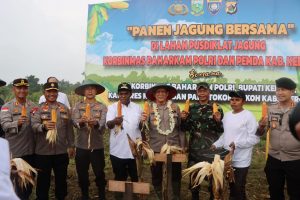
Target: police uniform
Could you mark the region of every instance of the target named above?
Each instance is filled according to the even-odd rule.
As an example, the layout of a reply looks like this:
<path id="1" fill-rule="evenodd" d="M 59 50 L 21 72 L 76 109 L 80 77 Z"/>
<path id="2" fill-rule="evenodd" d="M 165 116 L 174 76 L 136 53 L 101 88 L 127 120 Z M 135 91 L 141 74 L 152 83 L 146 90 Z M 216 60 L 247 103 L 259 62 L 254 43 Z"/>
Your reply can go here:
<path id="1" fill-rule="evenodd" d="M 46 102 L 39 105 L 38 110 L 32 114 L 32 126 L 35 133 L 36 139 L 36 146 L 35 150 L 36 156 L 36 167 L 39 171 L 37 181 L 36 194 L 38 200 L 44 200 L 48 199 L 48 195 L 50 186 L 51 170 L 53 169 L 55 177 L 55 195 L 58 200 L 63 200 L 67 194 L 67 184 L 66 180 L 67 176 L 67 169 L 69 162 L 69 160 L 67 152 L 67 148 L 71 148 L 74 147 L 74 138 L 73 127 L 69 109 L 63 104 L 57 102 L 51 103 Z M 47 121 L 51 121 L 51 113 L 52 109 L 56 110 L 57 120 L 56 124 L 57 134 L 56 142 L 54 144 L 50 144 L 46 139 L 47 130 L 46 130 L 44 125 Z M 44 86 L 44 90 L 58 90 L 58 86 L 57 83 L 46 83 Z"/>
<path id="2" fill-rule="evenodd" d="M 200 104 L 198 101 L 190 106 L 189 114 L 186 120 L 182 120 L 181 126 L 183 131 L 187 131 L 190 136 L 189 143 L 188 167 L 190 167 L 198 162 L 207 161 L 203 156 L 203 151 L 210 149 L 211 145 L 220 137 L 224 130 L 222 121 L 218 122 L 214 119 L 213 114 L 213 102 L 209 102 L 206 104 Z M 199 199 L 199 192 L 200 186 L 192 189 L 190 182 L 190 186 L 192 193 L 193 198 Z M 202 87 L 209 90 L 209 84 L 202 82 L 197 85 L 197 89 Z M 222 108 L 218 104 L 218 111 L 221 115 L 221 120 L 223 117 L 223 112 Z M 212 197 L 211 183 L 209 187 L 211 194 L 211 199 Z"/>
<path id="3" fill-rule="evenodd" d="M 72 113 L 72 117 L 74 125 L 77 131 L 75 135 L 75 139 L 76 155 L 75 159 L 77 172 L 79 181 L 79 185 L 81 189 L 82 193 L 82 199 L 88 199 L 89 177 L 89 165 L 91 164 L 94 173 L 96 177 L 95 181 L 99 191 L 99 195 L 100 199 L 105 199 L 105 187 L 106 183 L 104 170 L 105 164 L 104 152 L 103 137 L 105 126 L 107 109 L 106 106 L 99 102 L 89 103 L 90 109 L 91 118 L 97 120 L 97 125 L 90 127 L 86 124 L 80 127 L 79 121 L 86 112 L 87 103 L 84 101 L 79 101 L 75 106 Z M 86 81 L 85 83 L 78 87 L 75 91 L 78 95 L 84 96 L 84 91 L 87 86 L 94 86 L 96 89 L 98 94 L 102 93 L 105 89 L 101 85 L 94 83 L 90 81 Z"/>
<path id="4" fill-rule="evenodd" d="M 34 138 L 33 131 L 31 125 L 31 117 L 30 113 L 35 112 L 36 106 L 32 102 L 28 100 L 24 103 L 19 103 L 15 97 L 14 99 L 4 104 L 1 110 L 0 118 L 2 127 L 5 133 L 5 138 L 8 140 L 12 157 L 13 158 L 21 158 L 27 162 L 34 167 Z M 16 184 L 15 188 L 18 196 L 22 199 L 28 199 L 31 193 L 32 189 L 31 185 L 25 189 L 21 188 Z M 12 82 L 14 87 L 29 87 L 28 79 L 16 79 Z M 18 126 L 18 120 L 21 116 L 21 112 L 24 105 L 26 109 L 26 114 L 28 121 L 24 123 L 20 126 Z"/>
<path id="5" fill-rule="evenodd" d="M 170 108 L 167 106 L 168 102 L 164 105 L 157 105 L 157 111 L 161 119 L 160 125 L 160 129 L 163 131 L 171 130 L 170 123 L 170 118 L 169 114 L 172 113 L 174 120 L 174 127 L 171 133 L 165 135 L 161 134 L 158 130 L 158 125 L 153 106 L 152 102 L 150 106 L 149 129 L 149 143 L 151 148 L 155 153 L 159 153 L 163 145 L 167 143 L 173 146 L 185 147 L 185 134 L 181 131 L 181 127 L 180 109 L 178 105 L 174 103 L 171 103 Z M 156 164 L 151 167 L 152 183 L 157 194 L 159 198 L 161 198 L 162 192 L 163 170 L 163 162 L 156 162 Z M 172 163 L 172 183 L 173 199 L 180 199 L 181 179 L 182 178 L 181 171 L 181 163 Z M 163 88 L 167 90 L 170 95 L 166 98 L 169 100 L 173 98 L 177 93 L 176 89 L 170 86 L 166 85 L 157 85 L 147 90 L 146 95 L 149 100 L 155 101 L 154 93 L 158 89 Z"/>
<path id="6" fill-rule="evenodd" d="M 269 153 L 267 161 L 265 168 L 266 177 L 269 184 L 269 189 L 271 200 L 284 200 L 284 188 L 285 180 L 287 183 L 287 191 L 290 198 L 292 200 L 300 199 L 300 153 L 300 142 L 295 139 L 291 133 L 288 122 L 290 113 L 291 113 L 294 106 L 294 102 L 292 102 L 289 108 L 283 109 L 280 105 L 280 103 L 276 103 L 269 106 L 268 111 L 268 127 L 270 130 L 270 146 Z M 276 81 L 276 88 L 284 88 L 289 90 L 293 90 L 296 88 L 296 84 L 290 79 L 286 78 L 281 78 Z"/>

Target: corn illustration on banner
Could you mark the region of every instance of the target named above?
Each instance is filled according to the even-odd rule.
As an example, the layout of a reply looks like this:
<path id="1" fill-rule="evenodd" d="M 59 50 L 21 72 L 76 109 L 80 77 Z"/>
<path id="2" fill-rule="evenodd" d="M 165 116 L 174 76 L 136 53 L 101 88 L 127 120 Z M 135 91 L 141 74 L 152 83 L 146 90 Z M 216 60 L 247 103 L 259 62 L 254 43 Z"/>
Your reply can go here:
<path id="1" fill-rule="evenodd" d="M 117 85 L 121 82 L 126 81 L 131 83 L 134 93 L 132 98 L 137 101 L 146 99 L 145 91 L 157 83 L 167 83 L 172 85 L 178 90 L 178 94 L 174 99 L 182 104 L 188 99 L 193 101 L 198 99 L 195 93 L 196 83 L 203 81 L 209 82 L 212 92 L 211 99 L 220 103 L 229 101 L 228 93 L 232 90 L 239 89 L 246 91 L 247 102 L 254 106 L 252 110 L 260 109 L 261 102 L 276 102 L 274 80 L 281 77 L 288 77 L 297 82 L 300 78 L 299 68 L 300 64 L 300 34 L 299 30 L 300 22 L 300 1 L 294 0 L 281 1 L 277 0 L 269 1 L 254 0 L 250 1 L 224 0 L 213 1 L 203 0 L 184 0 L 180 1 L 170 0 L 131 0 L 89 5 L 88 16 L 86 62 L 85 73 L 86 79 L 92 79 L 105 86 L 107 90 L 101 95 L 100 100 L 106 104 L 109 104 L 117 99 Z M 298 97 L 295 93 L 293 99 L 298 102 Z"/>

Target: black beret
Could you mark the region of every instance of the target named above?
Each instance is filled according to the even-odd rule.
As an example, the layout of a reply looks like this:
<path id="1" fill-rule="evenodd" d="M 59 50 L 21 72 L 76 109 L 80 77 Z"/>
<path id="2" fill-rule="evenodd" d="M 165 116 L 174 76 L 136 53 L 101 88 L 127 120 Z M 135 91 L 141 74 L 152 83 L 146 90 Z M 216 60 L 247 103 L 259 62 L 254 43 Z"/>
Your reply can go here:
<path id="1" fill-rule="evenodd" d="M 118 85 L 118 93 L 123 90 L 124 90 L 132 92 L 132 89 L 130 84 L 125 82 L 124 82 Z"/>
<path id="2" fill-rule="evenodd" d="M 283 77 L 281 78 L 280 78 L 275 81 L 276 83 L 276 87 L 283 88 L 290 90 L 294 90 L 296 87 L 296 83 L 292 80 L 288 78 L 284 77 Z"/>
<path id="3" fill-rule="evenodd" d="M 45 83 L 43 87 L 44 89 L 44 90 L 48 91 L 49 90 L 59 90 L 58 87 L 58 83 L 54 82 L 47 82 L 49 83 Z"/>
<path id="4" fill-rule="evenodd" d="M 21 78 L 17 78 L 19 79 L 15 79 L 13 82 L 13 86 L 20 87 L 20 86 L 24 86 L 28 87 L 29 85 L 29 83 L 27 79 Z"/>

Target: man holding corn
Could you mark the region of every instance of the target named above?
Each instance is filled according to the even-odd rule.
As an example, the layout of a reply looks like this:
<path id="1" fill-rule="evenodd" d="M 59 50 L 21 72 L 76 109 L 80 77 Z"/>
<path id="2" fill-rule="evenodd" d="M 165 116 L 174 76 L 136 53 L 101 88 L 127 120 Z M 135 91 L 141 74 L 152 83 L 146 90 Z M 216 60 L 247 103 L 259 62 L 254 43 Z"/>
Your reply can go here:
<path id="1" fill-rule="evenodd" d="M 36 195 L 38 200 L 48 200 L 51 176 L 51 172 L 53 168 L 55 179 L 55 195 L 57 200 L 64 200 L 67 194 L 67 184 L 66 180 L 67 176 L 67 169 L 69 162 L 69 157 L 74 157 L 74 136 L 72 122 L 69 109 L 64 104 L 57 102 L 58 90 L 58 83 L 47 83 L 43 85 L 46 102 L 39 105 L 38 110 L 34 113 L 32 113 L 32 126 L 35 133 L 36 141 L 36 146 L 35 150 L 36 156 L 36 167 L 39 171 L 37 179 Z"/>
<path id="2" fill-rule="evenodd" d="M 269 131 L 270 143 L 269 151 L 265 169 L 266 176 L 268 181 L 271 200 L 285 200 L 285 194 L 284 190 L 285 182 L 287 183 L 287 191 L 290 200 L 300 199 L 300 147 L 300 143 L 292 134 L 289 125 L 289 116 L 292 112 L 295 106 L 295 102 L 291 98 L 295 92 L 296 84 L 293 80 L 283 77 L 276 80 L 276 96 L 278 101 L 268 107 L 268 116 L 259 120 L 259 126 L 256 134 L 260 136 Z M 295 127 L 291 127 L 293 132 Z M 291 119 L 293 122 L 293 114 Z"/>
<path id="3" fill-rule="evenodd" d="M 5 133 L 5 138 L 8 140 L 12 157 L 13 158 L 21 158 L 27 162 L 31 165 L 34 165 L 34 140 L 33 131 L 30 123 L 31 121 L 31 117 L 30 113 L 34 112 L 36 107 L 32 102 L 27 99 L 29 85 L 28 80 L 23 78 L 13 80 L 13 91 L 15 98 L 2 106 L 0 117 L 1 121 L 1 125 Z M 15 188 L 16 192 L 20 199 L 24 200 L 29 199 L 32 189 L 32 185 L 30 185 L 26 188 L 21 188 L 17 182 Z"/>
<path id="4" fill-rule="evenodd" d="M 149 143 L 152 150 L 156 153 L 160 153 L 163 146 L 167 145 L 179 148 L 184 151 L 185 147 L 185 134 L 181 131 L 180 126 L 181 121 L 180 116 L 180 109 L 178 105 L 172 102 L 172 98 L 176 96 L 177 92 L 175 88 L 171 86 L 167 85 L 159 84 L 147 90 L 146 95 L 148 99 L 153 102 L 150 105 L 150 116 L 147 116 L 144 112 L 141 119 L 142 123 L 149 123 Z M 156 165 L 151 166 L 152 182 L 155 191 L 158 199 L 162 199 L 163 166 L 163 162 L 156 162 Z M 172 163 L 172 188 L 173 196 L 169 199 L 180 199 L 181 179 L 181 163 Z"/>
<path id="5" fill-rule="evenodd" d="M 205 82 L 201 82 L 197 84 L 197 88 L 196 92 L 199 99 L 199 101 L 191 105 L 188 112 L 182 111 L 181 115 L 182 123 L 181 128 L 189 133 L 189 148 L 188 167 L 190 167 L 198 162 L 207 161 L 203 156 L 203 151 L 207 151 L 211 146 L 219 137 L 224 131 L 222 122 L 223 114 L 223 110 L 219 105 L 215 104 L 209 100 L 210 95 L 210 91 L 209 84 Z M 199 200 L 199 194 L 200 186 L 192 189 L 190 182 L 190 186 L 192 194 L 192 200 Z M 211 192 L 210 199 L 213 199 L 211 184 L 209 186 L 210 194 Z M 215 111 L 213 110 L 213 106 L 215 106 Z"/>
<path id="6" fill-rule="evenodd" d="M 105 88 L 99 84 L 89 80 L 87 80 L 80 86 L 75 89 L 75 94 L 86 97 L 85 99 L 77 103 L 74 108 L 72 113 L 72 117 L 74 125 L 77 131 L 75 136 L 76 136 L 75 144 L 76 150 L 75 163 L 82 195 L 81 200 L 89 200 L 89 172 L 88 174 L 90 163 L 96 177 L 95 181 L 98 188 L 99 196 L 100 200 L 105 200 L 105 186 L 106 184 L 104 171 L 105 163 L 104 153 L 103 136 L 105 126 L 107 109 L 106 106 L 96 100 L 96 95 L 100 94 L 105 91 Z"/>
<path id="7" fill-rule="evenodd" d="M 109 106 L 106 118 L 106 122 L 107 126 L 110 130 L 110 157 L 114 174 L 115 176 L 115 180 L 122 181 L 126 181 L 129 174 L 132 182 L 137 182 L 138 180 L 137 167 L 134 152 L 133 146 L 129 145 L 135 142 L 137 138 L 141 138 L 141 133 L 139 129 L 139 124 L 142 111 L 140 106 L 130 100 L 132 93 L 131 85 L 125 82 L 118 85 L 118 91 L 119 101 Z M 115 194 L 116 199 L 122 199 L 122 195 L 118 193 Z"/>

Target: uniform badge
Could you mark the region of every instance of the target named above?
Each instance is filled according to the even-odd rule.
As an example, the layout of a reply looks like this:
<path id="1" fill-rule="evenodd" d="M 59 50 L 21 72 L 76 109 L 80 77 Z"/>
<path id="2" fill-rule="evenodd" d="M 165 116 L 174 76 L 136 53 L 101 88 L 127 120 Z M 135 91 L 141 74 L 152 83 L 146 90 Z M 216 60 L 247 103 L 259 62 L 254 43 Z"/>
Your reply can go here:
<path id="1" fill-rule="evenodd" d="M 38 112 L 38 107 L 33 107 L 30 112 L 30 113 L 34 115 L 37 110 Z"/>
<path id="2" fill-rule="evenodd" d="M 226 1 L 226 10 L 225 8 L 226 13 L 231 15 L 237 13 L 237 2 L 238 4 L 237 0 L 230 0 Z"/>
<path id="3" fill-rule="evenodd" d="M 199 16 L 203 14 L 204 14 L 204 0 L 191 0 L 191 14 L 195 16 Z"/>
<path id="4" fill-rule="evenodd" d="M 222 3 L 222 0 L 207 0 L 207 4 L 208 10 L 212 15 L 215 15 L 220 11 Z"/>
<path id="5" fill-rule="evenodd" d="M 1 110 L 2 112 L 6 112 L 10 110 L 9 109 L 8 107 L 2 107 Z"/>

